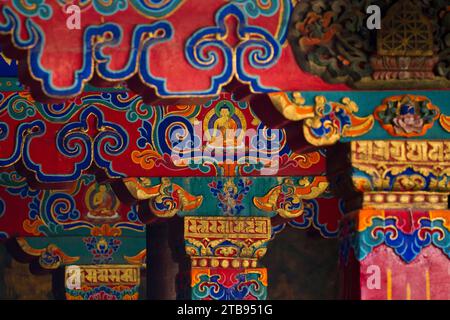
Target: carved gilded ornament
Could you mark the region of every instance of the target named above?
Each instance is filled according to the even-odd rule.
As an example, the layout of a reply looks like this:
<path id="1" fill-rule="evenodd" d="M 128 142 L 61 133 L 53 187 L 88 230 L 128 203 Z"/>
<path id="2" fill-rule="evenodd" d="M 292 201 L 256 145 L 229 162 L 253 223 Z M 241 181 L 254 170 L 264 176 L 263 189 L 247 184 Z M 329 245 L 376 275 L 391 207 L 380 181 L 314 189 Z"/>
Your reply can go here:
<path id="1" fill-rule="evenodd" d="M 318 176 L 320 177 L 314 177 L 311 182 L 307 177 L 301 180 L 298 185 L 295 185 L 292 179 L 288 178 L 284 179 L 283 183 L 273 188 L 263 197 L 254 197 L 253 202 L 256 207 L 267 212 L 277 212 L 281 217 L 289 219 L 298 217 L 302 215 L 304 211 L 304 205 L 302 200 L 307 200 L 317 198 L 328 188 L 329 184 L 326 177 Z"/>
<path id="2" fill-rule="evenodd" d="M 324 96 L 317 96 L 315 99 L 315 104 L 312 106 L 305 105 L 305 100 L 299 92 L 295 92 L 290 96 L 286 93 L 277 93 L 269 94 L 270 99 L 275 107 L 286 119 L 294 121 L 299 121 L 303 120 L 303 132 L 306 139 L 310 144 L 317 146 L 326 146 L 334 144 L 339 141 L 342 137 L 354 137 L 364 135 L 372 129 L 374 124 L 374 120 L 372 115 L 361 119 L 353 114 L 359 111 L 357 104 L 348 98 L 343 98 L 341 103 L 337 102 L 328 102 Z"/>
<path id="3" fill-rule="evenodd" d="M 399 56 L 433 56 L 433 32 L 431 22 L 423 13 L 421 7 L 408 0 L 402 0 L 392 6 L 383 21 L 382 27 L 377 34 L 377 45 L 378 53 L 382 55 Z"/>
<path id="4" fill-rule="evenodd" d="M 433 128 L 434 122 L 440 117 L 440 111 L 438 107 L 432 104 L 428 98 L 423 96 L 407 95 L 390 97 L 384 100 L 382 105 L 377 107 L 374 112 L 375 117 L 383 128 L 392 136 L 409 137 L 415 137 L 425 135 L 429 129 Z"/>
<path id="5" fill-rule="evenodd" d="M 448 20 L 449 14 L 448 1 L 436 1 L 420 0 L 416 1 L 406 0 L 365 1 L 351 0 L 303 0 L 297 4 L 291 17 L 289 36 L 289 42 L 300 69 L 318 76 L 330 83 L 344 83 L 355 88 L 382 90 L 386 89 L 427 88 L 448 88 L 450 78 L 448 49 L 450 45 L 448 40 L 449 28 Z M 381 28 L 370 30 L 366 26 L 367 7 L 374 4 L 381 9 L 382 15 Z"/>
<path id="6" fill-rule="evenodd" d="M 415 141 L 353 141 L 351 144 L 351 162 L 354 170 L 352 178 L 354 184 L 357 189 L 363 192 L 370 191 L 427 191 L 446 192 L 450 191 L 450 141 Z"/>
<path id="7" fill-rule="evenodd" d="M 417 79 L 423 80 L 435 78 L 434 68 L 439 61 L 439 56 L 435 54 L 434 46 L 433 25 L 429 18 L 423 14 L 421 6 L 409 0 L 402 0 L 394 4 L 389 10 L 382 22 L 381 28 L 377 33 L 377 54 L 372 56 L 371 61 L 371 65 L 374 71 L 372 75 L 373 79 L 378 80 L 393 80 L 391 79 L 404 80 Z"/>
<path id="8" fill-rule="evenodd" d="M 146 178 L 127 178 L 123 180 L 128 190 L 133 197 L 138 200 L 150 200 L 150 211 L 158 217 L 169 218 L 174 216 L 181 211 L 190 211 L 198 208 L 202 204 L 203 196 L 193 196 L 178 185 L 171 182 L 169 178 L 161 178 L 161 183 L 152 187 L 150 179 Z"/>
<path id="9" fill-rule="evenodd" d="M 239 268 L 256 267 L 258 259 L 265 255 L 267 248 L 267 244 L 271 236 L 271 225 L 270 218 L 260 217 L 194 217 L 184 217 L 184 232 L 186 253 L 191 257 L 193 266 L 208 267 Z"/>
<path id="10" fill-rule="evenodd" d="M 141 251 L 136 255 L 132 256 L 124 256 L 124 259 L 128 262 L 126 263 L 137 265 L 145 265 L 146 261 L 147 250 L 145 249 Z"/>

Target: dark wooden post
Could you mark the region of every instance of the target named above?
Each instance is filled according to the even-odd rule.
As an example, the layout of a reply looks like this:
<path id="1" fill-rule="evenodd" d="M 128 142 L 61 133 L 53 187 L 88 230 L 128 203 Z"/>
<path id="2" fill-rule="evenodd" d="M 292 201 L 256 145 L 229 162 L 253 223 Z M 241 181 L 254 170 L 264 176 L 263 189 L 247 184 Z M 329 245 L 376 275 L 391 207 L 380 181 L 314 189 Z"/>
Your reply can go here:
<path id="1" fill-rule="evenodd" d="M 147 226 L 147 297 L 151 300 L 172 300 L 178 298 L 184 298 L 189 285 L 183 276 L 186 270 L 190 270 L 189 260 L 184 251 L 183 222 L 181 218 L 175 218 L 164 220 L 157 220 Z"/>

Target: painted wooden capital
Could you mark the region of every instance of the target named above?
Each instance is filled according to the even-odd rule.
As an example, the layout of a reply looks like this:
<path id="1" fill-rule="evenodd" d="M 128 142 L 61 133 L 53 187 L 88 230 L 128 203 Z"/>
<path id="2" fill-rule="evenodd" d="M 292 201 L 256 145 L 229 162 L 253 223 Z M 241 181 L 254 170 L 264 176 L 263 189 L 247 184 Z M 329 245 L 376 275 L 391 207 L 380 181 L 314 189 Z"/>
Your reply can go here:
<path id="1" fill-rule="evenodd" d="M 330 151 L 330 157 L 336 161 L 330 161 L 328 168 L 328 175 L 335 193 L 345 199 L 347 212 L 357 209 L 397 209 L 408 208 L 436 210 L 444 210 L 448 208 L 448 196 L 450 192 L 450 181 L 448 176 L 450 155 L 450 142 L 446 140 L 367 140 L 363 141 L 353 141 L 349 144 L 337 146 Z"/>
<path id="2" fill-rule="evenodd" d="M 186 253 L 190 256 L 192 265 L 191 274 L 191 298 L 195 300 L 264 300 L 267 296 L 267 270 L 259 265 L 258 261 L 266 252 L 268 242 L 271 236 L 271 224 L 269 218 L 253 217 L 240 218 L 234 217 L 210 217 L 206 218 L 184 217 L 185 228 L 184 232 Z"/>

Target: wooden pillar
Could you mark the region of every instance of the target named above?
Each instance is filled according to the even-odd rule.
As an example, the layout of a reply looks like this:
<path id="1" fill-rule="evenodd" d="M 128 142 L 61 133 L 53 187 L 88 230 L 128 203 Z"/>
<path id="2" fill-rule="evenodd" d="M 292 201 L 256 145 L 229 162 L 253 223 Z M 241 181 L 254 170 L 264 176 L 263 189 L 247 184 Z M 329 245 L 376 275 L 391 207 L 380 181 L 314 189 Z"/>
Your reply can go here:
<path id="1" fill-rule="evenodd" d="M 341 241 L 342 248 L 346 248 L 341 252 L 341 265 L 342 297 L 349 299 L 376 300 L 448 300 L 450 296 L 450 281 L 448 255 L 448 231 L 442 222 L 450 220 L 450 210 L 380 209 L 362 209 L 349 214 L 343 222 Z"/>
<path id="2" fill-rule="evenodd" d="M 186 289 L 184 273 L 189 267 L 189 261 L 183 251 L 183 224 L 182 219 L 176 217 L 172 219 L 159 220 L 147 226 L 147 297 L 151 300 L 173 300 L 177 298 L 184 298 Z"/>
<path id="3" fill-rule="evenodd" d="M 335 146 L 329 153 L 329 173 L 331 184 L 335 192 L 345 200 L 345 209 L 347 213 L 341 224 L 340 233 L 340 249 L 341 293 L 343 298 L 369 300 L 374 299 L 399 300 L 420 299 L 450 299 L 449 249 L 450 237 L 450 211 L 448 207 L 449 181 L 446 173 L 449 167 L 450 141 L 422 141 L 398 140 L 396 141 L 355 141 L 348 145 Z"/>

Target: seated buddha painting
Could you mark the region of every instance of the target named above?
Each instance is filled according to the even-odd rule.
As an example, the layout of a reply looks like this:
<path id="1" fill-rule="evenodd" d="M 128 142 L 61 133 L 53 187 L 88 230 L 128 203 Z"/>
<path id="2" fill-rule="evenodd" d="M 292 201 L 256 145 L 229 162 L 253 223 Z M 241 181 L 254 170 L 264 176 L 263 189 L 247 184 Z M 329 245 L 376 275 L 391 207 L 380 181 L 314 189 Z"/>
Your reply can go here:
<path id="1" fill-rule="evenodd" d="M 211 110 L 205 117 L 203 126 L 207 142 L 206 149 L 219 149 L 221 148 L 226 149 L 244 148 L 244 140 L 246 125 L 246 121 L 244 116 L 241 111 L 234 106 L 230 101 L 225 100 L 219 102 L 214 109 Z"/>
<path id="2" fill-rule="evenodd" d="M 96 221 L 109 221 L 118 219 L 119 217 L 117 210 L 119 206 L 119 202 L 113 191 L 109 185 L 93 184 L 88 190 L 85 196 L 85 203 L 88 210 L 86 217 L 89 219 Z"/>

